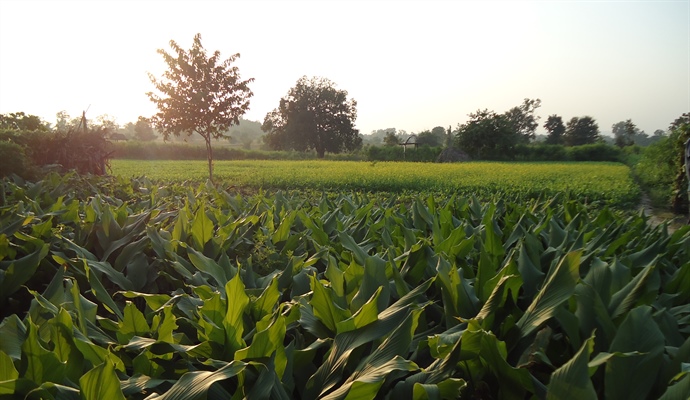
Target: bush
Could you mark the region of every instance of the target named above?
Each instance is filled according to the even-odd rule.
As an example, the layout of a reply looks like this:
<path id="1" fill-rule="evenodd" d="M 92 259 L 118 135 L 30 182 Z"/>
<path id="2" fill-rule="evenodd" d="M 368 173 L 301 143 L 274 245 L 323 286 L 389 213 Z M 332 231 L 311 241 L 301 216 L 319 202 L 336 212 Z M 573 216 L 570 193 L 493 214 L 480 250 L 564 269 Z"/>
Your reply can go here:
<path id="1" fill-rule="evenodd" d="M 598 143 L 594 144 L 590 144 L 578 146 L 567 147 L 566 150 L 568 161 L 599 161 L 618 162 L 622 161 L 622 153 L 620 148 L 603 143 Z"/>
<path id="2" fill-rule="evenodd" d="M 29 166 L 23 149 L 20 145 L 10 141 L 0 140 L 0 177 L 5 177 L 14 174 L 18 175 L 26 179 L 30 173 L 28 166 Z"/>
<path id="3" fill-rule="evenodd" d="M 160 142 L 150 142 L 130 141 L 126 142 L 111 143 L 112 157 L 116 159 L 149 160 L 207 160 L 205 145 L 188 143 Z M 214 161 L 227 160 L 302 160 L 317 159 L 316 152 L 283 151 L 249 150 L 220 144 L 213 147 L 213 157 Z M 340 154 L 327 153 L 325 158 L 333 160 L 363 160 L 364 156 L 358 152 Z"/>
<path id="4" fill-rule="evenodd" d="M 109 143 L 106 138 L 104 130 L 92 130 L 85 132 L 18 131 L 8 130 L 0 130 L 0 142 L 13 144 L 21 149 L 25 160 L 21 167 L 24 172 L 18 175 L 25 177 L 34 175 L 38 169 L 51 169 L 63 172 L 74 170 L 82 174 L 89 173 L 99 175 L 104 174 L 110 154 L 108 148 Z M 33 167 L 37 168 L 29 171 Z M 8 147 L 7 151 L 11 151 Z"/>
<path id="5" fill-rule="evenodd" d="M 440 147 L 432 147 L 425 145 L 423 145 L 416 148 L 411 147 L 405 150 L 402 146 L 371 146 L 366 151 L 368 161 L 402 161 L 425 162 L 435 162 L 443 149 Z"/>
<path id="6" fill-rule="evenodd" d="M 567 155 L 566 148 L 562 145 L 541 144 L 534 144 L 528 145 L 522 144 L 515 147 L 514 159 L 518 161 L 562 161 L 567 160 Z"/>

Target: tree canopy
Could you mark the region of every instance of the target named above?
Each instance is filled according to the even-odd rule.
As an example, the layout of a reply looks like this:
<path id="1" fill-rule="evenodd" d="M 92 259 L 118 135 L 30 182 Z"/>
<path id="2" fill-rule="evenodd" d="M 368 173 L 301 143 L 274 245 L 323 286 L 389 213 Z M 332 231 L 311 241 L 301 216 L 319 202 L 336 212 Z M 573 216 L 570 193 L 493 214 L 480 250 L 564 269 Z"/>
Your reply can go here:
<path id="1" fill-rule="evenodd" d="M 635 144 L 634 137 L 639 130 L 638 129 L 631 119 L 625 121 L 621 121 L 617 123 L 612 125 L 612 131 L 614 135 L 615 140 L 615 144 L 619 147 L 623 147 Z"/>
<path id="2" fill-rule="evenodd" d="M 535 138 L 535 132 L 538 126 L 539 117 L 535 115 L 535 110 L 541 106 L 541 100 L 525 98 L 522 104 L 512 108 L 504 114 L 513 130 L 518 134 L 521 142 L 528 143 Z"/>
<path id="3" fill-rule="evenodd" d="M 336 153 L 354 150 L 360 147 L 362 142 L 359 132 L 354 126 L 357 114 L 356 109 L 357 104 L 355 100 L 347 98 L 347 91 L 337 89 L 334 83 L 326 78 L 316 77 L 309 79 L 305 76 L 299 79 L 294 87 L 290 89 L 287 95 L 280 100 L 279 107 L 268 113 L 263 122 L 262 129 L 267 133 L 263 140 L 269 147 L 275 150 L 293 150 L 302 151 L 315 150 L 319 158 L 323 158 L 326 152 Z"/>
<path id="4" fill-rule="evenodd" d="M 547 130 L 548 134 L 546 141 L 547 144 L 559 145 L 563 144 L 564 140 L 563 136 L 564 136 L 566 129 L 561 116 L 554 114 L 548 117 L 546 123 L 545 121 L 544 128 Z"/>
<path id="5" fill-rule="evenodd" d="M 573 117 L 567 124 L 564 138 L 567 145 L 574 146 L 596 143 L 600 138 L 599 133 L 599 128 L 594 118 L 587 116 L 582 117 Z"/>
<path id="6" fill-rule="evenodd" d="M 26 131 L 48 131 L 50 127 L 47 123 L 43 121 L 40 117 L 22 112 L 13 112 L 15 113 L 4 114 L 0 114 L 0 129 L 8 129 Z"/>
<path id="7" fill-rule="evenodd" d="M 143 116 L 139 116 L 137 121 L 134 125 L 134 132 L 137 139 L 143 141 L 153 141 L 156 137 L 154 130 L 149 120 Z"/>
<path id="8" fill-rule="evenodd" d="M 183 133 L 190 135 L 195 131 L 205 139 L 208 159 L 209 179 L 213 180 L 213 158 L 211 140 L 221 138 L 231 125 L 239 123 L 239 119 L 249 108 L 249 100 L 253 95 L 248 85 L 253 82 L 253 78 L 241 80 L 238 67 L 232 64 L 241 56 L 238 52 L 221 62 L 219 50 L 208 56 L 201 43 L 201 34 L 196 34 L 190 50 L 183 50 L 173 39 L 169 43 L 175 54 L 171 55 L 162 49 L 158 50 L 169 68 L 159 80 L 149 73 L 150 80 L 161 95 L 151 92 L 147 93 L 151 101 L 155 103 L 159 111 L 150 120 L 162 134 L 166 141 L 170 135 L 178 136 Z"/>
<path id="9" fill-rule="evenodd" d="M 499 114 L 485 109 L 469 114 L 470 120 L 464 124 L 458 126 L 458 132 L 456 135 L 456 145 L 462 150 L 466 152 L 476 159 L 500 159 L 505 158 L 511 154 L 516 144 L 521 141 L 521 137 L 516 132 L 511 122 L 505 114 Z"/>

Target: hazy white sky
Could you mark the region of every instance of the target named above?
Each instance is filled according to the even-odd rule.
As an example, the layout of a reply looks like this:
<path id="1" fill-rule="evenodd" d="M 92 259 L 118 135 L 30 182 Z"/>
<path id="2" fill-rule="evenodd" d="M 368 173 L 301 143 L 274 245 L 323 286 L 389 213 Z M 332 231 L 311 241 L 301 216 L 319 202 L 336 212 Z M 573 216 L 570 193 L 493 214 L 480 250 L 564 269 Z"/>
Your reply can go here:
<path id="1" fill-rule="evenodd" d="M 571 117 L 589 115 L 596 119 L 602 132 L 609 132 L 613 123 L 629 118 L 650 135 L 655 129 L 665 129 L 675 118 L 690 110 L 690 1 L 356 1 L 173 1 L 169 0 L 71 1 L 0 0 L 0 113 L 23 111 L 54 123 L 56 113 L 63 110 L 76 117 L 89 106 L 88 118 L 108 113 L 121 125 L 156 112 L 145 93 L 154 89 L 146 72 L 160 76 L 166 67 L 157 49 L 169 50 L 170 39 L 187 49 L 198 32 L 207 51 L 219 50 L 223 58 L 240 52 L 238 64 L 242 78 L 255 78 L 251 108 L 244 118 L 262 121 L 301 76 L 323 76 L 333 81 L 359 103 L 356 125 L 362 133 L 393 127 L 412 132 L 466 122 L 468 113 L 485 108 L 501 113 L 529 98 L 541 98 L 540 125 L 553 113 L 568 121 Z"/>

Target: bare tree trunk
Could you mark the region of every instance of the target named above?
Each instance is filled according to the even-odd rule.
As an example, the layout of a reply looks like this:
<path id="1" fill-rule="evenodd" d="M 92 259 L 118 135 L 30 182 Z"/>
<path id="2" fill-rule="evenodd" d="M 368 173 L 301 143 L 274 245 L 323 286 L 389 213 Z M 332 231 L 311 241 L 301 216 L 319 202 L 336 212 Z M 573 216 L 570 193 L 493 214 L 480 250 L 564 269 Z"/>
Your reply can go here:
<path id="1" fill-rule="evenodd" d="M 207 152 L 208 165 L 209 173 L 209 179 L 213 184 L 213 156 L 212 147 L 210 141 L 210 137 L 205 137 L 206 146 Z"/>

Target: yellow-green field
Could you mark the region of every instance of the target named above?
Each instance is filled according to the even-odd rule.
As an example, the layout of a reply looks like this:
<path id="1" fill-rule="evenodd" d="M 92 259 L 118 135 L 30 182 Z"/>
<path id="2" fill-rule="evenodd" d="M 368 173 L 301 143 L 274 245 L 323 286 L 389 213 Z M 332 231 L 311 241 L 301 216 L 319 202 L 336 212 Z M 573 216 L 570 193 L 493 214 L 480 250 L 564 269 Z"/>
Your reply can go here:
<path id="1" fill-rule="evenodd" d="M 310 160 L 306 161 L 216 161 L 214 171 L 215 180 L 227 185 L 249 188 L 278 189 L 353 190 L 369 192 L 420 192 L 453 193 L 483 197 L 499 194 L 513 198 L 549 197 L 559 193 L 565 193 L 586 201 L 602 201 L 619 206 L 635 204 L 639 196 L 639 189 L 631 177 L 629 168 L 623 164 L 613 163 L 526 163 L 476 162 L 449 164 L 424 163 L 384 162 L 375 163 L 367 162 Z M 208 176 L 206 161 L 162 161 L 112 160 L 112 174 L 128 177 L 144 176 L 154 180 L 193 181 L 202 183 Z"/>

